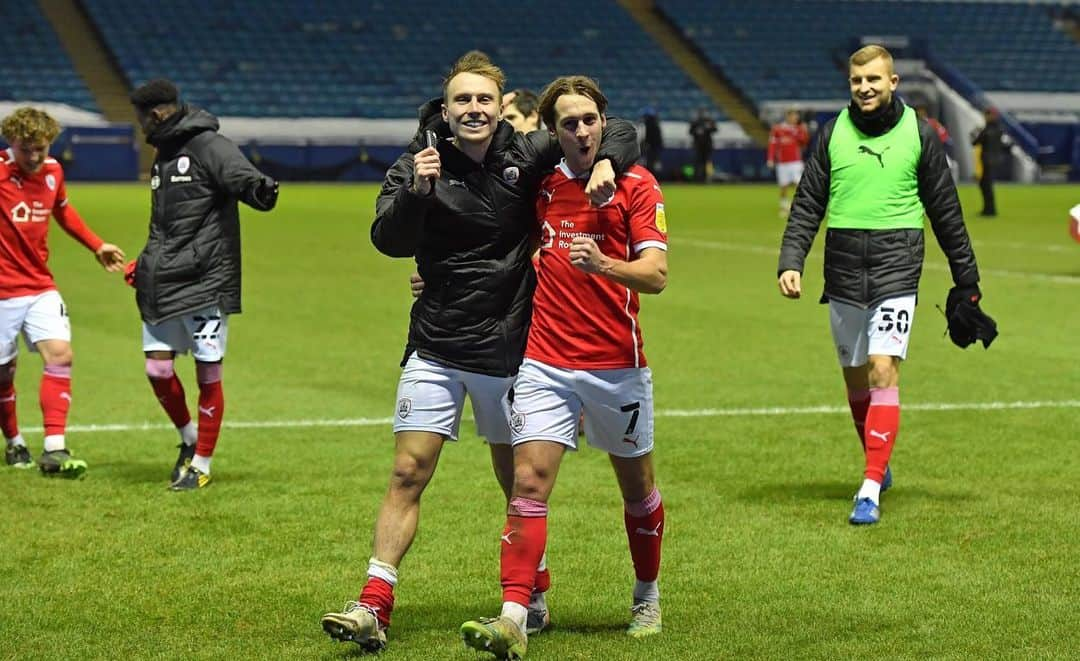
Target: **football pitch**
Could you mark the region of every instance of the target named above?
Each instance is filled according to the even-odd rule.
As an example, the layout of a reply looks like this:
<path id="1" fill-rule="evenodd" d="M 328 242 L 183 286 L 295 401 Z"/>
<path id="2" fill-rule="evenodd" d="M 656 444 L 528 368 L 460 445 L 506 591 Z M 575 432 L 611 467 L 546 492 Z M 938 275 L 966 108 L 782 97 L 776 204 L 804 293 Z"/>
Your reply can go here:
<path id="1" fill-rule="evenodd" d="M 602 659 L 1075 658 L 1079 655 L 1080 383 L 1080 247 L 1067 234 L 1067 210 L 1079 201 L 1076 186 L 998 186 L 999 219 L 980 219 L 977 188 L 960 187 L 982 276 L 983 304 L 1002 332 L 990 350 L 952 346 L 940 311 L 950 284 L 946 261 L 931 234 L 908 360 L 901 369 L 901 426 L 892 465 L 896 484 L 883 498 L 881 524 L 855 528 L 846 523 L 863 465 L 828 331 L 827 307 L 819 305 L 822 234 L 807 264 L 802 301 L 787 301 L 776 292 L 776 265 L 781 229 L 773 186 L 665 186 L 665 192 L 670 238 L 668 289 L 660 296 L 641 296 L 645 351 L 654 374 L 658 481 L 668 511 L 660 580 L 665 632 L 644 641 L 625 637 L 633 578 L 616 482 L 604 454 L 588 449 L 568 455 L 551 501 L 549 556 L 553 628 L 530 640 L 528 659 Z M 377 186 L 284 185 L 275 212 L 243 211 L 244 313 L 231 319 L 224 381 L 227 411 L 209 489 L 184 494 L 166 490 L 178 439 L 146 383 L 134 293 L 54 224 L 51 263 L 72 320 L 75 363 L 68 445 L 90 465 L 83 481 L 48 480 L 33 472 L 0 467 L 0 494 L 5 514 L 0 536 L 0 658 L 23 659 L 329 659 L 356 658 L 360 651 L 328 639 L 318 618 L 356 596 L 363 582 L 374 521 L 392 459 L 391 413 L 408 319 L 410 262 L 378 255 L 367 239 Z M 462 621 L 499 612 L 498 554 L 505 504 L 470 418 L 458 443 L 448 444 L 422 504 L 419 535 L 403 565 L 386 659 L 475 659 L 456 634 Z M 145 185 L 70 185 L 71 200 L 98 234 L 135 256 L 145 240 L 150 194 Z M 17 377 L 19 421 L 35 456 L 41 451 L 40 359 L 22 350 Z M 192 406 L 197 390 L 190 356 L 176 360 Z"/>

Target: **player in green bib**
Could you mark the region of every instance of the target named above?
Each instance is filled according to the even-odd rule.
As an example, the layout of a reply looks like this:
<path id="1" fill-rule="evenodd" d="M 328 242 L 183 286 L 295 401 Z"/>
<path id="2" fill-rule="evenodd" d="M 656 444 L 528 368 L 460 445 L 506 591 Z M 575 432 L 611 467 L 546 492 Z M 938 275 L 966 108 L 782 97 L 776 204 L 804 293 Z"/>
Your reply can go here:
<path id="1" fill-rule="evenodd" d="M 880 520 L 880 496 L 893 482 L 889 463 L 899 427 L 899 365 L 906 356 L 924 255 L 923 217 L 928 217 L 932 229 L 949 262 L 955 291 L 976 306 L 981 297 L 977 266 L 943 147 L 935 131 L 894 93 L 899 82 L 890 53 L 882 46 L 870 45 L 857 50 L 848 61 L 852 103 L 823 126 L 796 193 L 783 238 L 778 270 L 780 291 L 787 298 L 800 298 L 804 262 L 823 219 L 827 222 L 824 268 L 825 286 L 822 302 L 829 302 L 831 329 L 846 385 L 850 408 L 865 454 L 864 478 L 848 521 L 853 524 L 874 524 Z"/>

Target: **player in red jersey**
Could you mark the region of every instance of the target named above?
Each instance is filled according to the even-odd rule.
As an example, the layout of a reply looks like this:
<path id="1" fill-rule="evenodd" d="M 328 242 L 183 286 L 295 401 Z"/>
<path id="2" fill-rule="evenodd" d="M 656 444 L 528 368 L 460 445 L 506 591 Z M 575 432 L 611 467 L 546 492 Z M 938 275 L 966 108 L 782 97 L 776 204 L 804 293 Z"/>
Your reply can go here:
<path id="1" fill-rule="evenodd" d="M 638 293 L 660 294 L 667 282 L 666 225 L 662 195 L 654 177 L 644 168 L 636 165 L 616 179 L 616 193 L 600 207 L 590 205 L 582 193 L 595 158 L 605 120 L 606 99 L 594 81 L 581 75 L 558 78 L 544 90 L 539 108 L 545 125 L 557 136 L 565 156 L 557 171 L 544 180 L 536 203 L 541 245 L 533 314 L 524 361 L 512 390 L 511 423 L 515 478 L 501 545 L 502 611 L 500 617 L 466 622 L 460 629 L 467 645 L 506 658 L 520 658 L 526 651 L 525 618 L 536 567 L 546 545 L 548 500 L 565 450 L 576 449 L 578 412 L 585 411 L 586 440 L 609 454 L 625 504 L 625 525 L 636 575 L 629 635 L 637 638 L 661 632 L 658 579 L 664 512 L 653 469 L 653 409 L 651 372 L 646 365 L 638 317 Z"/>
<path id="2" fill-rule="evenodd" d="M 786 114 L 785 121 L 776 124 L 771 128 L 767 153 L 767 167 L 775 168 L 779 190 L 779 214 L 782 219 L 786 219 L 790 209 L 793 192 L 801 178 L 804 166 L 802 153 L 809 143 L 809 134 L 805 123 L 801 122 L 799 111 L 791 107 Z"/>
<path id="3" fill-rule="evenodd" d="M 45 431 L 44 449 L 38 463 L 43 474 L 78 478 L 86 471 L 86 462 L 72 457 L 65 444 L 65 428 L 71 400 L 71 335 L 67 311 L 48 267 L 48 232 L 50 215 L 55 217 L 60 227 L 93 252 L 107 271 L 117 272 L 123 269 L 124 254 L 117 246 L 104 242 L 88 227 L 68 199 L 61 164 L 48 156 L 49 146 L 61 132 L 58 123 L 44 111 L 23 106 L 4 119 L 0 128 L 10 148 L 0 153 L 0 428 L 6 440 L 5 459 L 8 466 L 31 467 L 34 463 L 17 426 L 14 380 L 20 332 L 31 352 L 40 353 L 45 365 L 39 393 Z"/>

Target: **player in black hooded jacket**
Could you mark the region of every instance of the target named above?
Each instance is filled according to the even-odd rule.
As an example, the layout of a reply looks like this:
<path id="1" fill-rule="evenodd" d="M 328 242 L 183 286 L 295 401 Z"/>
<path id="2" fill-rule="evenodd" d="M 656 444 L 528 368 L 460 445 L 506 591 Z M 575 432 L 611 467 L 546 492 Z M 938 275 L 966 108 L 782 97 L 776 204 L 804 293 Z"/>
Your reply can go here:
<path id="1" fill-rule="evenodd" d="M 181 435 L 180 451 L 172 473 L 171 489 L 183 492 L 209 485 L 211 458 L 216 447 L 225 406 L 222 384 L 223 361 L 226 350 L 228 315 L 241 312 L 241 255 L 238 202 L 263 212 L 275 208 L 279 184 L 256 169 L 230 140 L 218 134 L 218 120 L 207 111 L 183 104 L 173 82 L 157 78 L 132 91 L 131 100 L 147 141 L 157 149 L 151 173 L 151 209 L 148 241 L 136 261 L 129 265 L 128 279 L 136 288 L 136 298 L 142 320 L 146 371 L 155 395 Z M 191 420 L 182 386 L 174 370 L 174 355 L 190 351 L 195 359 L 199 390 L 197 430 Z"/>

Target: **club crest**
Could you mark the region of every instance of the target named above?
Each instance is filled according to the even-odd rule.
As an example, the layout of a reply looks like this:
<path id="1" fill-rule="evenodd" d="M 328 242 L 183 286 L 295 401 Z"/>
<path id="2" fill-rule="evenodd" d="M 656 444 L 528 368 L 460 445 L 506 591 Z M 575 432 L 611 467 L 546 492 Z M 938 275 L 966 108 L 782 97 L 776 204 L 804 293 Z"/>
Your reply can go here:
<path id="1" fill-rule="evenodd" d="M 47 174 L 45 177 L 45 183 L 49 189 L 55 191 L 56 189 L 56 177 L 52 174 Z"/>
<path id="2" fill-rule="evenodd" d="M 411 399 L 407 397 L 403 397 L 398 401 L 397 410 L 397 414 L 399 418 L 404 419 L 411 413 L 412 407 L 412 403 Z"/>
<path id="3" fill-rule="evenodd" d="M 520 174 L 518 166 L 510 166 L 505 168 L 503 174 L 504 181 L 510 184 L 515 184 L 519 179 Z"/>
<path id="4" fill-rule="evenodd" d="M 525 414 L 515 409 L 511 409 L 510 426 L 516 432 L 521 432 L 525 425 L 526 419 Z"/>
<path id="5" fill-rule="evenodd" d="M 190 160 L 188 156 L 181 156 L 177 162 L 177 169 L 180 174 L 184 174 L 189 170 L 190 166 Z"/>

